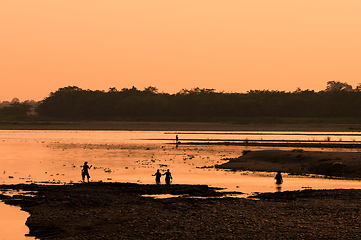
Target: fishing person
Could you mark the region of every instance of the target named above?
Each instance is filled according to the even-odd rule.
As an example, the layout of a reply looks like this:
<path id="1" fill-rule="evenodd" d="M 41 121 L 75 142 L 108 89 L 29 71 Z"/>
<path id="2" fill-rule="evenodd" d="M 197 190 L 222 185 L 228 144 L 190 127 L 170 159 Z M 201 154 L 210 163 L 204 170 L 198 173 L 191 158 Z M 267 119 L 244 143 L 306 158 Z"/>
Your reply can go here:
<path id="1" fill-rule="evenodd" d="M 88 171 L 92 166 L 93 165 L 89 166 L 87 161 L 85 161 L 83 166 L 82 167 L 81 176 L 82 174 L 82 180 L 84 183 L 85 177 L 85 176 L 87 177 L 87 181 L 89 182 L 90 174 L 89 176 L 89 171 Z"/>

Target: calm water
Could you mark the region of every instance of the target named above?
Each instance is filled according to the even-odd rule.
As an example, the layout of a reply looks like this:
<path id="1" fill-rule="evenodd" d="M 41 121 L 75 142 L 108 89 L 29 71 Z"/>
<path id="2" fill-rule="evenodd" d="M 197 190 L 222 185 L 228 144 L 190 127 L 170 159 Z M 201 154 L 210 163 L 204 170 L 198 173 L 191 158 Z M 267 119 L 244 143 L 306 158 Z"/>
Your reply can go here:
<path id="1" fill-rule="evenodd" d="M 150 184 L 154 183 L 153 175 L 160 168 L 162 172 L 169 168 L 172 173 L 174 184 L 205 184 L 216 187 L 221 187 L 231 191 L 240 191 L 245 193 L 277 191 L 274 181 L 274 173 L 232 172 L 208 167 L 226 162 L 225 158 L 239 157 L 243 150 L 253 150 L 266 149 L 259 147 L 227 146 L 197 146 L 173 145 L 176 133 L 182 142 L 186 139 L 210 141 L 215 139 L 228 140 L 312 140 L 361 141 L 361 133 L 344 133 L 264 132 L 172 132 L 152 131 L 148 132 L 136 131 L 5 131 L 0 131 L 0 184 L 35 183 L 63 183 L 81 182 L 81 166 L 87 160 L 93 167 L 90 171 L 91 181 L 118 182 L 128 182 Z M 1 215 L 0 220 L 0 239 L 20 239 L 28 231 L 24 224 L 28 214 L 15 207 L 7 206 L 0 204 Z M 281 190 L 295 190 L 307 188 L 318 189 L 349 188 L 361 188 L 361 181 L 332 180 L 321 178 L 311 178 L 284 176 L 284 182 Z M 13 216 L 16 220 L 11 220 L 8 216 Z M 8 235 L 12 232 L 21 235 Z M 338 151 L 334 149 L 328 151 Z"/>
<path id="2" fill-rule="evenodd" d="M 29 231 L 25 224 L 26 220 L 29 215 L 27 212 L 22 211 L 21 212 L 19 207 L 12 206 L 6 205 L 1 202 L 0 203 L 0 239 L 3 240 L 20 240 L 27 239 L 25 240 L 36 239 L 34 238 L 25 236 Z"/>
<path id="3" fill-rule="evenodd" d="M 171 169 L 174 184 L 202 184 L 250 193 L 254 192 L 275 191 L 274 180 L 273 182 L 274 173 L 250 173 L 225 171 L 207 167 L 223 163 L 225 158 L 239 157 L 244 149 L 251 150 L 263 149 L 259 147 L 229 146 L 191 146 L 181 145 L 177 147 L 172 144 L 177 133 L 181 141 L 188 139 L 208 140 L 217 139 L 254 139 L 320 140 L 328 138 L 342 139 L 344 141 L 361 141 L 361 133 L 330 133 L 278 132 L 197 132 L 129 131 L 0 131 L 0 183 L 4 184 L 53 182 L 62 184 L 81 181 L 81 165 L 87 160 L 93 167 L 90 171 L 91 181 L 110 181 L 143 183 L 147 184 L 155 182 L 153 175 L 157 169 L 165 170 Z M 326 188 L 360 188 L 360 181 L 331 180 L 320 178 L 305 178 L 285 176 L 285 180 L 281 190 L 293 190 L 308 187 L 315 189 Z"/>

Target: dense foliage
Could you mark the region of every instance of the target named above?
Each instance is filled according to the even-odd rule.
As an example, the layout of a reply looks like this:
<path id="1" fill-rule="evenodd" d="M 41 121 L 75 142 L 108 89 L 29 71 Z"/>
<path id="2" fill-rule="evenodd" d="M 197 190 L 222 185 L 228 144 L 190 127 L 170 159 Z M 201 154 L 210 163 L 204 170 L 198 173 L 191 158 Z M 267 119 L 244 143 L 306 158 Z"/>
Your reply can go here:
<path id="1" fill-rule="evenodd" d="M 10 104 L 8 106 L 0 108 L 0 120 L 28 120 L 31 118 L 30 114 L 32 110 L 33 106 L 30 104 L 26 102 L 22 103 L 18 102 L 14 102 Z"/>
<path id="2" fill-rule="evenodd" d="M 353 90 L 351 86 L 345 83 L 335 82 L 329 82 L 325 91 L 315 92 L 311 90 L 297 90 L 293 92 L 289 92 L 262 90 L 252 90 L 247 93 L 232 93 L 216 92 L 212 89 L 203 89 L 197 88 L 190 90 L 183 90 L 175 94 L 158 93 L 156 87 L 148 87 L 142 91 L 134 88 L 118 90 L 111 87 L 108 92 L 100 91 L 84 90 L 75 86 L 70 86 L 59 89 L 41 102 L 36 110 L 39 116 L 55 119 L 80 120 L 154 120 L 191 121 L 204 120 L 209 121 L 227 119 L 255 118 L 361 118 L 361 94 L 359 87 Z"/>

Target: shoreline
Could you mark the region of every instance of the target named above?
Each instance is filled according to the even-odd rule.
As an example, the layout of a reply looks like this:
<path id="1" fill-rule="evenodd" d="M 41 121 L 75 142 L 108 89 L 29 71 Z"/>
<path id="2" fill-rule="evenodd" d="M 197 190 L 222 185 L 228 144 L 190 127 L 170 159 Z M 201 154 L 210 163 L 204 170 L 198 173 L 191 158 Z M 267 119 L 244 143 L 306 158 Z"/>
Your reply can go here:
<path id="1" fill-rule="evenodd" d="M 309 124 L 264 124 L 260 123 L 250 124 L 225 123 L 213 122 L 123 122 L 109 121 L 87 122 L 51 121 L 47 122 L 43 121 L 41 122 L 0 122 L 0 130 L 99 130 L 138 131 L 306 131 L 313 132 L 317 131 L 334 132 L 357 132 L 361 131 L 361 124 L 317 124 L 313 123 Z"/>
<path id="2" fill-rule="evenodd" d="M 11 197 L 0 194 L 0 200 L 7 204 L 19 206 L 31 214 L 26 223 L 30 230 L 30 235 L 40 239 L 222 239 L 237 239 L 241 238 L 250 239 L 328 239 L 361 238 L 359 207 L 361 203 L 361 189 L 349 189 L 288 191 L 272 193 L 262 193 L 247 199 L 225 197 L 214 188 L 203 185 L 161 185 L 149 184 L 92 182 L 83 184 L 55 185 L 22 184 L 10 185 L 0 185 L 0 190 L 9 189 L 33 192 L 34 196 L 17 194 Z M 252 151 L 217 167 L 233 170 L 243 170 L 275 172 L 280 171 L 295 174 L 322 174 L 353 179 L 361 179 L 361 158 L 357 152 L 319 152 L 296 149 L 292 151 L 269 150 L 265 151 Z M 96 130 L 159 131 L 198 131 L 239 131 L 255 131 L 261 126 L 247 125 L 240 126 L 227 124 L 181 123 L 116 123 L 112 125 L 96 123 Z M 296 129 L 294 125 L 279 125 L 274 128 L 263 125 L 261 131 L 277 131 L 274 129 Z M 179 196 L 174 198 L 156 199 L 142 195 L 170 194 Z M 75 129 L 54 129 L 59 130 L 88 130 L 89 126 L 85 124 L 82 129 L 77 125 L 71 125 Z M 313 130 L 330 129 L 332 126 L 319 128 L 314 125 Z M 345 131 L 350 126 L 338 126 L 340 131 Z M 311 127 L 303 125 L 297 131 Z M 238 130 L 223 130 L 228 128 Z"/>
<path id="3" fill-rule="evenodd" d="M 14 189 L 34 192 L 34 196 L 15 195 L 11 197 L 0 195 L 5 204 L 17 205 L 31 214 L 26 223 L 30 230 L 30 235 L 40 239 L 189 239 L 193 238 L 204 239 L 238 239 L 242 238 L 251 239 L 278 239 L 282 238 L 293 239 L 331 239 L 360 238 L 361 230 L 358 226 L 361 219 L 359 208 L 361 201 L 361 190 L 308 190 L 259 194 L 252 199 L 232 198 L 214 198 L 214 190 L 204 185 L 143 185 L 124 183 L 88 183 L 68 185 L 38 185 L 34 184 L 0 185 L 0 189 Z M 194 197 L 181 197 L 162 199 L 155 199 L 148 197 L 143 197 L 144 194 L 189 194 Z"/>
<path id="4" fill-rule="evenodd" d="M 253 140 L 248 142 L 242 140 L 238 142 L 231 142 L 227 141 L 221 142 L 184 142 L 184 141 L 177 143 L 172 143 L 170 144 L 177 145 L 213 145 L 217 146 L 221 145 L 232 146 L 258 147 L 275 147 L 282 148 L 280 147 L 287 148 L 316 148 L 320 149 L 327 148 L 331 148 L 354 149 L 361 149 L 361 143 L 347 143 L 339 141 L 327 142 L 322 142 L 306 141 L 299 143 L 291 141 L 277 142 L 271 142 L 273 141 L 266 142 L 257 140 Z"/>
<path id="5" fill-rule="evenodd" d="M 295 149 L 291 151 L 277 150 L 247 151 L 241 156 L 237 158 L 229 159 L 229 162 L 215 166 L 218 168 L 231 170 L 235 171 L 239 170 L 244 171 L 255 171 L 276 172 L 280 171 L 284 173 L 303 175 L 317 174 L 332 177 L 338 177 L 346 179 L 361 179 L 361 156 L 359 152 L 333 152 L 311 151 L 305 151 L 301 149 Z"/>

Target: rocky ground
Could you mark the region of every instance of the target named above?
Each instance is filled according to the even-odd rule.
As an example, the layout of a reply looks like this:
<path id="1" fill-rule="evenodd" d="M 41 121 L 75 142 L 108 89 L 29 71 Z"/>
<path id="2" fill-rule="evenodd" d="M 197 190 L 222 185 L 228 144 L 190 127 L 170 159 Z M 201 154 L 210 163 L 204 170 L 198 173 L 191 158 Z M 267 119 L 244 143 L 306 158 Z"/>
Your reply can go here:
<path id="1" fill-rule="evenodd" d="M 87 183 L 70 185 L 0 185 L 1 190 L 14 189 L 34 192 L 35 196 L 16 195 L 12 197 L 1 195 L 2 200 L 9 204 L 18 205 L 24 210 L 29 211 L 31 215 L 27 221 L 31 235 L 41 239 L 361 239 L 360 219 L 361 190 L 308 190 L 267 194 L 261 194 L 250 199 L 223 197 L 213 189 L 203 185 L 143 185 L 123 183 Z M 155 199 L 148 197 L 143 197 L 144 194 L 169 194 L 184 195 L 184 197 L 161 199 Z"/>
<path id="2" fill-rule="evenodd" d="M 275 172 L 279 171 L 294 174 L 315 174 L 352 179 L 361 179 L 361 154 L 358 152 L 333 152 L 311 151 L 305 151 L 296 149 L 291 151 L 273 150 L 255 151 L 245 152 L 244 155 L 234 159 L 232 159 L 227 163 L 217 166 L 219 168 L 237 170 L 264 171 L 271 172 Z"/>

